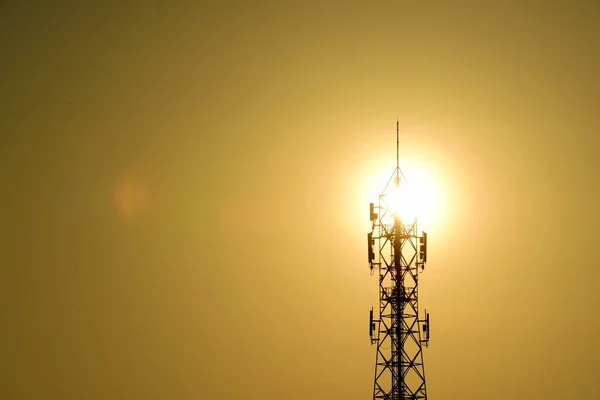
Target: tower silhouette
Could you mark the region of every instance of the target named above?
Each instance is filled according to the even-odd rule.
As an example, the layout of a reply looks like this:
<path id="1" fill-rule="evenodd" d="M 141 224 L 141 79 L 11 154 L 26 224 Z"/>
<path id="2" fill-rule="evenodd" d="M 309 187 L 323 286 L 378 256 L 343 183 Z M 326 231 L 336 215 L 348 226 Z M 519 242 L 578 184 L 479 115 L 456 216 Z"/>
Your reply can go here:
<path id="1" fill-rule="evenodd" d="M 369 333 L 372 344 L 377 344 L 373 399 L 398 400 L 427 399 L 426 384 L 423 357 L 423 346 L 428 346 L 429 336 L 429 314 L 425 312 L 425 318 L 419 319 L 418 295 L 419 277 L 424 269 L 427 258 L 427 233 L 423 232 L 419 237 L 417 230 L 417 217 L 404 214 L 403 207 L 409 203 L 402 190 L 408 183 L 399 166 L 399 125 L 397 121 L 397 150 L 396 167 L 379 198 L 377 204 L 370 203 L 370 220 L 373 228 L 368 234 L 368 256 L 371 273 L 378 275 L 379 295 L 378 315 L 376 319 L 372 308 L 370 312 Z"/>

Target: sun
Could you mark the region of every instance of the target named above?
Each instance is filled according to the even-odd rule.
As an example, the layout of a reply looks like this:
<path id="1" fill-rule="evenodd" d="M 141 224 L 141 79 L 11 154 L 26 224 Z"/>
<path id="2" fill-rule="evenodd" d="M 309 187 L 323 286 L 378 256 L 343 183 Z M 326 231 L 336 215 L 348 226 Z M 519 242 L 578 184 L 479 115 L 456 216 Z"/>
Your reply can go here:
<path id="1" fill-rule="evenodd" d="M 377 203 L 380 194 L 385 194 L 392 212 L 397 212 L 404 221 L 414 220 L 416 217 L 420 229 L 429 229 L 443 223 L 444 217 L 445 191 L 434 168 L 425 164 L 415 161 L 407 160 L 399 165 L 403 175 L 400 179 L 400 184 L 396 186 L 392 177 L 388 190 L 384 191 L 386 184 L 395 170 L 387 165 L 379 166 L 368 175 L 362 192 L 368 194 L 369 202 Z"/>

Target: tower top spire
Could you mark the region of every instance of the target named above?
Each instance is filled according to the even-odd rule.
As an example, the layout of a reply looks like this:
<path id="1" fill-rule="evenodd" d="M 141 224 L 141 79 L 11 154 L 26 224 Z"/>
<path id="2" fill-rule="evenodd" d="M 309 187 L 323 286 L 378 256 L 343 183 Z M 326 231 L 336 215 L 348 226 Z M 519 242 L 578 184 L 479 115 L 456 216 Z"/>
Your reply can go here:
<path id="1" fill-rule="evenodd" d="M 397 141 L 396 146 L 396 165 L 394 181 L 394 184 L 397 188 L 400 184 L 400 176 L 402 173 L 399 167 L 399 121 L 397 116 L 396 133 L 396 137 Z"/>
<path id="2" fill-rule="evenodd" d="M 397 116 L 397 131 L 396 129 L 397 142 L 396 151 L 397 149 L 396 160 L 396 173 L 398 177 L 399 171 L 399 121 Z"/>

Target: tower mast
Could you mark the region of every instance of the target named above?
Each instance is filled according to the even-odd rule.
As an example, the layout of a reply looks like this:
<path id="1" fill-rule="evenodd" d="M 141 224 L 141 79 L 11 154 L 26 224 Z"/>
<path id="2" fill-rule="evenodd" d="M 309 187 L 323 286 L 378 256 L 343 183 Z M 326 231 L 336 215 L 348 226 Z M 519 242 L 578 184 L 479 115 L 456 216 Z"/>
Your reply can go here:
<path id="1" fill-rule="evenodd" d="M 379 289 L 378 319 L 375 319 L 373 309 L 370 313 L 369 331 L 372 344 L 376 344 L 376 356 L 373 399 L 396 400 L 427 399 L 425 376 L 423 360 L 423 346 L 428 346 L 429 336 L 429 313 L 423 319 L 419 319 L 418 294 L 418 282 L 425 265 L 427 256 L 427 234 L 423 231 L 420 237 L 417 233 L 417 217 L 402 217 L 399 212 L 406 200 L 400 196 L 400 186 L 407 184 L 406 179 L 400 180 L 400 176 L 404 177 L 399 167 L 399 124 L 397 120 L 397 147 L 396 168 L 379 197 L 378 204 L 370 203 L 370 219 L 372 223 L 372 230 L 368 235 L 368 253 L 371 272 L 377 270 Z"/>

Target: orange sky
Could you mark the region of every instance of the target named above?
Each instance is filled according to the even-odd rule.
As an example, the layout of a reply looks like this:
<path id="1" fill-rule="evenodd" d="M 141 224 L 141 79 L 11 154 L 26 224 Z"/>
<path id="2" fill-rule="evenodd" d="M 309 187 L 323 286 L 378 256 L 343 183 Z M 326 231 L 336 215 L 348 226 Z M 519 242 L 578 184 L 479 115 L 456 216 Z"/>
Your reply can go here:
<path id="1" fill-rule="evenodd" d="M 445 2 L 383 1 L 376 4 L 344 2 L 168 2 L 135 5 L 34 2 L 4 2 L 0 7 L 2 59 L 0 138 L 1 220 L 0 399 L 366 399 L 372 397 L 375 351 L 367 337 L 368 310 L 377 303 L 377 283 L 367 267 L 368 203 L 376 198 L 395 166 L 395 118 L 401 129 L 400 162 L 435 182 L 437 212 L 422 218 L 429 234 L 428 265 L 420 281 L 421 305 L 431 313 L 431 344 L 424 354 L 428 393 L 431 399 L 531 399 L 598 398 L 599 279 L 600 121 L 597 110 L 600 99 L 600 9 L 591 2 Z"/>

